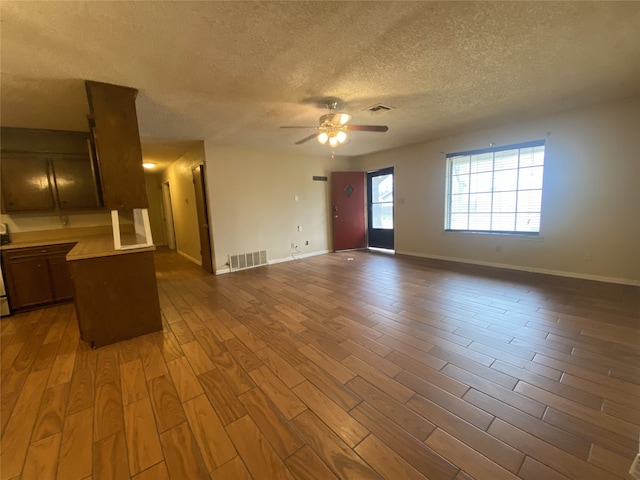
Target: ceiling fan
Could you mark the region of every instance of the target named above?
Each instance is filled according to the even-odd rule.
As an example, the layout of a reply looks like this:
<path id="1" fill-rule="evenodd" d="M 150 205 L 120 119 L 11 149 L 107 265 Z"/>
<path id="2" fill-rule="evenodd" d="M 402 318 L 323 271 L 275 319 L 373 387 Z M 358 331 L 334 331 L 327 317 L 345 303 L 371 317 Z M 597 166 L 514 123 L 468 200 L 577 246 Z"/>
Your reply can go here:
<path id="1" fill-rule="evenodd" d="M 388 131 L 388 126 L 382 125 L 347 125 L 352 116 L 348 114 L 334 111 L 337 106 L 337 101 L 328 101 L 326 105 L 329 109 L 329 113 L 321 116 L 319 120 L 319 126 L 283 126 L 279 128 L 314 128 L 316 132 L 296 142 L 296 146 L 302 144 L 316 137 L 321 144 L 328 144 L 332 149 L 340 145 L 346 140 L 347 136 L 346 132 L 353 131 L 382 132 Z"/>

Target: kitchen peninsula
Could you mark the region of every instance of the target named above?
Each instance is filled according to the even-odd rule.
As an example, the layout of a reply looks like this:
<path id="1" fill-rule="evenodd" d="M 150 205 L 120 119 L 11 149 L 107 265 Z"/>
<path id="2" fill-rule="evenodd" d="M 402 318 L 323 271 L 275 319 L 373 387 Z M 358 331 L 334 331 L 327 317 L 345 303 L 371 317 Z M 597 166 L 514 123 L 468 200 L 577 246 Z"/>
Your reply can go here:
<path id="1" fill-rule="evenodd" d="M 38 281 L 51 282 L 51 286 L 46 288 L 34 284 L 14 286 L 9 274 L 9 291 L 13 309 L 20 308 L 18 301 L 25 295 L 24 288 L 28 287 L 30 296 L 36 295 L 33 301 L 24 305 L 27 309 L 74 298 L 81 338 L 92 347 L 96 348 L 163 329 L 162 327 L 153 255 L 155 247 L 149 246 L 132 249 L 115 249 L 112 233 L 90 234 L 81 228 L 76 235 L 71 231 L 61 230 L 58 238 L 46 239 L 46 231 L 41 239 L 19 240 L 1 247 L 5 265 L 11 264 L 13 258 L 34 258 L 36 254 L 42 256 L 64 250 L 69 252 L 60 258 L 61 262 L 47 268 L 47 260 L 37 261 L 35 267 Z M 132 233 L 124 233 L 122 237 L 126 243 L 142 242 Z"/>
<path id="2" fill-rule="evenodd" d="M 93 347 L 99 347 L 163 329 L 161 319 L 153 256 L 154 246 L 123 250 L 114 249 L 113 237 L 105 236 L 85 237 L 75 245 L 66 257 L 72 277 L 74 281 L 76 309 L 81 338 Z"/>
<path id="3" fill-rule="evenodd" d="M 9 268 L 6 273 L 10 302 L 16 310 L 36 308 L 74 298 L 81 339 L 94 348 L 107 345 L 162 329 L 152 243 L 147 213 L 148 209 L 135 104 L 137 89 L 90 81 L 85 81 L 90 110 L 88 142 L 88 158 L 82 155 L 82 181 L 77 168 L 64 178 L 61 173 L 66 166 L 54 149 L 78 148 L 81 133 L 31 131 L 26 133 L 13 128 L 13 138 L 30 140 L 20 143 L 17 139 L 8 151 L 3 143 L 2 158 L 12 158 L 12 163 L 3 162 L 3 186 L 22 178 L 26 184 L 38 184 L 43 201 L 35 204 L 24 201 L 21 189 L 4 189 L 2 196 L 3 214 L 27 216 L 36 212 L 66 218 L 68 204 L 67 185 L 83 185 L 83 195 L 94 203 L 85 202 L 87 208 L 100 209 L 100 215 L 111 215 L 111 226 L 103 225 L 99 228 L 53 230 L 37 232 L 21 232 L 24 236 L 15 235 L 11 244 L 2 246 L 2 260 Z M 35 163 L 41 169 L 26 168 Z"/>

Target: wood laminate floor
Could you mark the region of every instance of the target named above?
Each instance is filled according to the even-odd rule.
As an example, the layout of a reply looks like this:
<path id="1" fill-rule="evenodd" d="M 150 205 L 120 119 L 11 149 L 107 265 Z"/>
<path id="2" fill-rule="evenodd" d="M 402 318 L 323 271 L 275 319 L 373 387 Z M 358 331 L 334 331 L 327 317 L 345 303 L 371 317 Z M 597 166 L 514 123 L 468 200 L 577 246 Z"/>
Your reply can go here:
<path id="1" fill-rule="evenodd" d="M 87 479 L 186 480 L 195 479 L 436 479 L 612 480 L 631 477 L 627 472 L 638 449 L 640 415 L 639 288 L 363 252 L 331 254 L 214 277 L 169 251 L 159 251 L 156 258 L 164 331 L 93 351 L 80 341 L 72 303 L 20 314 L 1 320 L 1 479 Z"/>

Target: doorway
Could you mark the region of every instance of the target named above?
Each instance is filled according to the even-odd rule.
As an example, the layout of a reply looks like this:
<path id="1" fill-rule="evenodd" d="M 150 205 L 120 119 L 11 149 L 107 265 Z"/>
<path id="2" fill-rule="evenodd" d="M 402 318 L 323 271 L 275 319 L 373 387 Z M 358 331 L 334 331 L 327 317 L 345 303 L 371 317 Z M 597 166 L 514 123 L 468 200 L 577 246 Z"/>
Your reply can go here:
<path id="1" fill-rule="evenodd" d="M 335 251 L 358 249 L 366 248 L 365 207 L 365 185 L 364 172 L 331 172 L 331 188 L 333 239 L 333 247 Z"/>
<path id="2" fill-rule="evenodd" d="M 394 168 L 391 167 L 375 171 L 367 172 L 367 210 L 368 226 L 367 230 L 369 247 L 394 250 Z"/>
<path id="3" fill-rule="evenodd" d="M 213 273 L 213 268 L 209 220 L 207 205 L 207 199 L 205 182 L 204 165 L 199 165 L 192 169 L 193 182 L 195 190 L 196 207 L 198 220 L 198 227 L 200 242 L 200 248 L 202 267 L 210 273 Z"/>
<path id="4" fill-rule="evenodd" d="M 168 248 L 172 250 L 176 250 L 175 231 L 171 199 L 170 188 L 169 182 L 162 183 L 162 195 L 164 215 L 164 222 L 166 234 Z"/>

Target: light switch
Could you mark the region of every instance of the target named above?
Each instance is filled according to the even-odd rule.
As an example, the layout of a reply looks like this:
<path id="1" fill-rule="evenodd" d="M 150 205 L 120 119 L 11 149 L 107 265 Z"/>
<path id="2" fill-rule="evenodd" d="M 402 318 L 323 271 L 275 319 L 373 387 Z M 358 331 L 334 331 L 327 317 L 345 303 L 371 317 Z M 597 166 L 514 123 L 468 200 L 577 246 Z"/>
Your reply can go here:
<path id="1" fill-rule="evenodd" d="M 298 195 L 294 195 L 294 202 L 298 202 L 299 201 L 299 197 Z"/>

